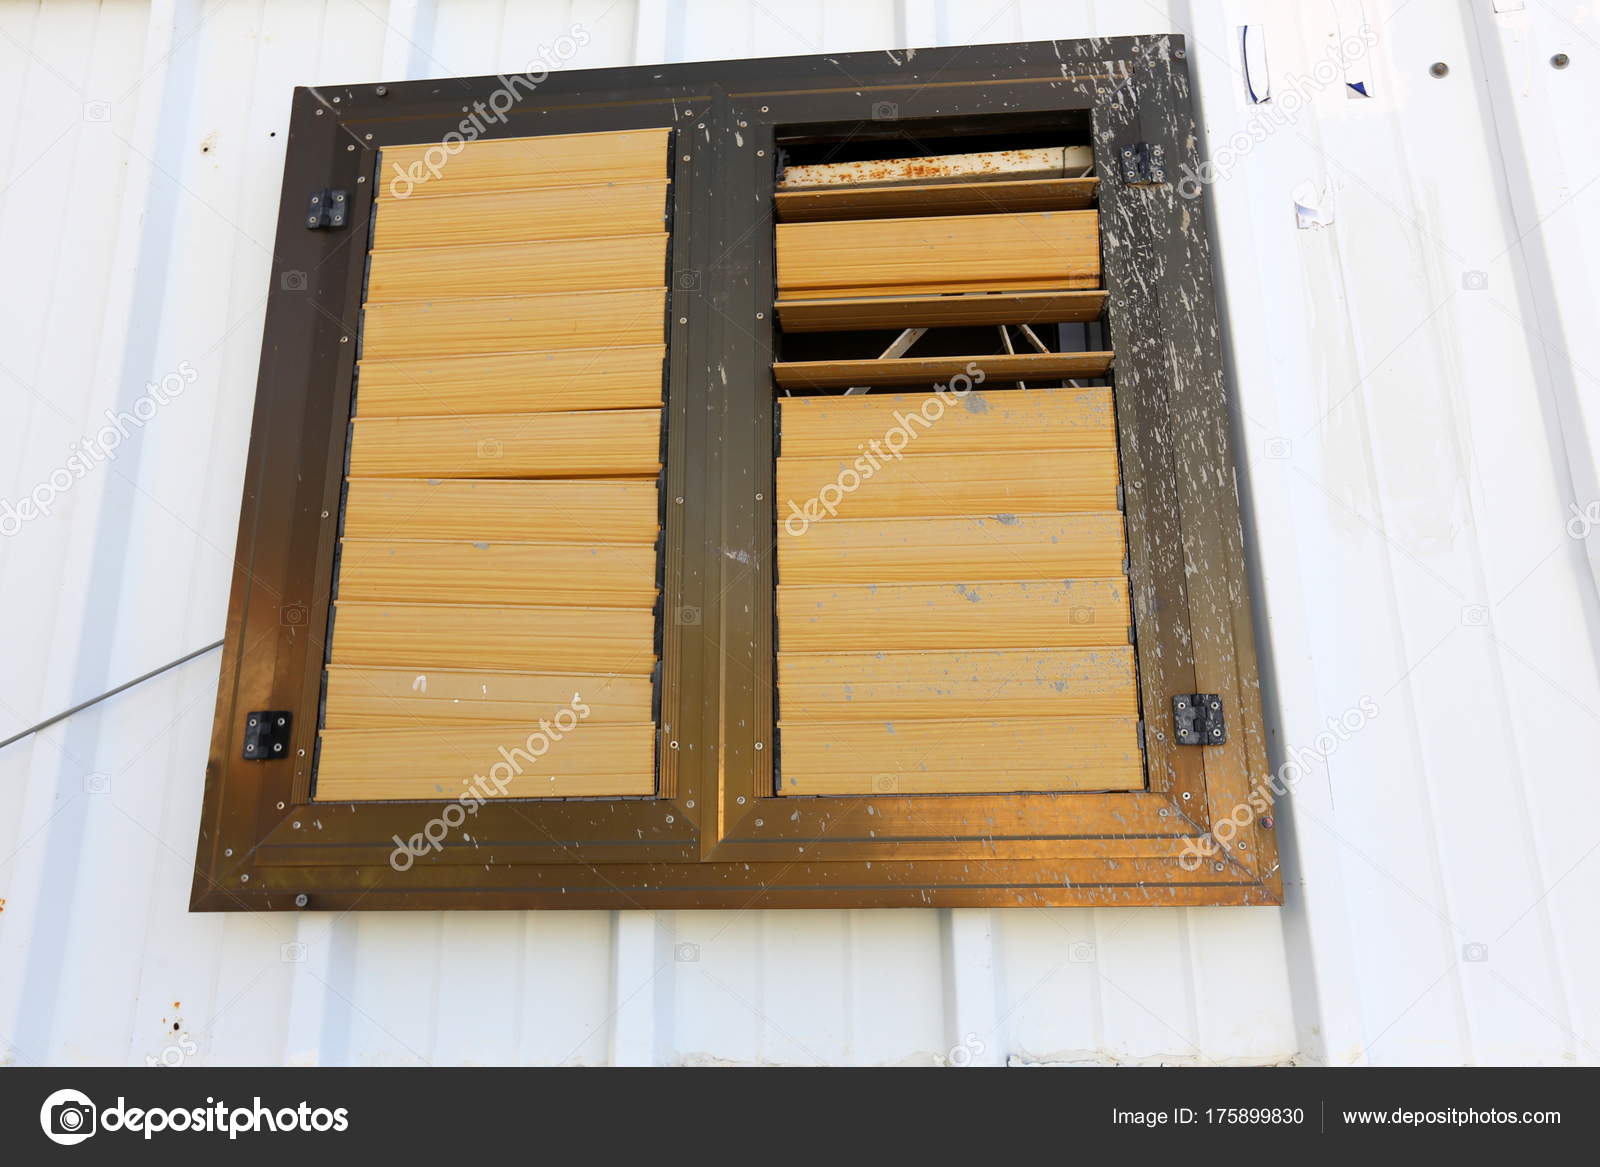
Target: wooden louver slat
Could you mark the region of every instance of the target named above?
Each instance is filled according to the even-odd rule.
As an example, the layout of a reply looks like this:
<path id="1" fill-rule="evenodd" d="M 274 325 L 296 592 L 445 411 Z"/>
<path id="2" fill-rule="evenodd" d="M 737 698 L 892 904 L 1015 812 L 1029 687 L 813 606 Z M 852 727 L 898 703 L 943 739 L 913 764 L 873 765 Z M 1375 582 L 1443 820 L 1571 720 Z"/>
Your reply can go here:
<path id="1" fill-rule="evenodd" d="M 1022 381 L 1080 377 L 1100 377 L 1109 372 L 1113 355 L 1108 352 L 1066 353 L 1033 353 L 995 355 L 794 362 L 777 362 L 771 368 L 780 389 L 813 390 L 859 386 L 897 386 L 947 383 L 960 376 L 989 381 Z"/>
<path id="2" fill-rule="evenodd" d="M 796 299 L 930 292 L 1054 290 L 1097 287 L 1101 276 L 1097 211 L 1073 211 L 788 223 L 776 226 L 778 287 L 781 298 Z"/>

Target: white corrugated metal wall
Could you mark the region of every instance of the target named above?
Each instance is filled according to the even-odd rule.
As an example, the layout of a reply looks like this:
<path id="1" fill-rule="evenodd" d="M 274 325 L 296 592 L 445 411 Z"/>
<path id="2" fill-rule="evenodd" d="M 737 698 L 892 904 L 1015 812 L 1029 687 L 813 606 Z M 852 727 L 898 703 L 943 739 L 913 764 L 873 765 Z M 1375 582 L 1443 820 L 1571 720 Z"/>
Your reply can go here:
<path id="1" fill-rule="evenodd" d="M 888 911 L 192 916 L 185 912 L 217 672 L 214 652 L 0 753 L 0 1060 L 16 1063 L 930 1063 L 1600 1062 L 1595 896 L 1600 880 L 1600 675 L 1600 533 L 1600 401 L 1598 332 L 1600 11 L 1592 0 L 1337 0 L 1294 8 L 1261 0 L 1183 3 L 645 0 L 296 0 L 6 3 L 0 12 L 0 509 L 52 481 L 48 517 L 0 520 L 0 738 L 219 636 L 224 622 L 291 86 L 511 71 L 576 21 L 592 40 L 570 67 L 1137 33 L 1184 33 L 1213 158 L 1236 135 L 1233 166 L 1209 188 L 1276 750 L 1308 767 L 1280 821 L 1289 904 L 1285 909 Z M 195 380 L 87 474 L 71 473 L 73 449 L 165 376 L 190 369 Z M 1357 67 L 1372 97 L 1313 83 L 1292 117 L 1283 94 L 1365 21 L 1377 42 Z M 1260 21 L 1277 99 L 1272 118 L 1246 103 L 1236 30 Z M 1366 696 L 1379 711 L 1346 740 L 1317 735 Z"/>

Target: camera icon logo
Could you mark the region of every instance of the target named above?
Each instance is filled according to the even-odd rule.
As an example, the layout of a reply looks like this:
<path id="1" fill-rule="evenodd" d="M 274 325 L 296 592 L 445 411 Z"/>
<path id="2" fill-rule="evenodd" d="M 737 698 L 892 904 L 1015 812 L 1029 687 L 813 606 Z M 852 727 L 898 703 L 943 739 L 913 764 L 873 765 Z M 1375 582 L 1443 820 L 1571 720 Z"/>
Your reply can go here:
<path id="1" fill-rule="evenodd" d="M 1078 964 L 1095 963 L 1096 959 L 1096 947 L 1093 942 L 1073 942 L 1069 948 L 1068 956 L 1069 962 Z"/>
<path id="2" fill-rule="evenodd" d="M 1481 942 L 1470 942 L 1463 945 L 1462 952 L 1462 961 L 1472 963 L 1481 963 L 1489 961 L 1488 946 Z"/>
<path id="3" fill-rule="evenodd" d="M 503 444 L 499 439 L 491 438 L 484 438 L 477 443 L 477 456 L 481 459 L 500 459 L 503 454 Z"/>
<path id="4" fill-rule="evenodd" d="M 1463 273 L 1461 282 L 1464 290 L 1486 290 L 1488 283 L 1488 274 L 1480 270 L 1470 270 Z"/>
<path id="5" fill-rule="evenodd" d="M 293 603 L 280 605 L 280 623 L 285 626 L 292 627 L 298 627 L 306 625 L 308 621 L 308 611 L 306 606 L 302 604 Z"/>
<path id="6" fill-rule="evenodd" d="M 674 278 L 674 285 L 677 289 L 687 291 L 698 291 L 701 287 L 701 273 L 697 270 L 685 270 L 677 272 Z"/>
<path id="7" fill-rule="evenodd" d="M 872 778 L 871 787 L 874 793 L 885 794 L 895 793 L 898 789 L 898 782 L 896 776 L 890 773 L 879 773 Z"/>
<path id="8" fill-rule="evenodd" d="M 307 275 L 304 271 L 294 270 L 287 270 L 281 273 L 280 283 L 283 291 L 298 292 L 305 291 L 307 287 Z"/>
<path id="9" fill-rule="evenodd" d="M 85 776 L 84 790 L 90 794 L 102 794 L 109 793 L 111 786 L 110 776 L 102 772 L 95 772 Z"/>
<path id="10" fill-rule="evenodd" d="M 697 626 L 701 624 L 702 617 L 700 608 L 693 606 L 681 606 L 676 611 L 676 623 L 682 626 Z"/>
<path id="11" fill-rule="evenodd" d="M 1095 610 L 1091 607 L 1074 607 L 1070 613 L 1070 622 L 1077 625 L 1088 625 L 1094 623 Z"/>
<path id="12" fill-rule="evenodd" d="M 54 1092 L 45 1099 L 40 1112 L 41 1127 L 48 1138 L 59 1145 L 77 1145 L 97 1132 L 97 1107 L 83 1092 L 71 1089 L 62 1089 Z"/>
<path id="13" fill-rule="evenodd" d="M 1288 438 L 1276 437 L 1267 440 L 1264 444 L 1264 451 L 1265 457 L 1271 460 L 1288 460 L 1292 454 L 1292 444 Z"/>
<path id="14" fill-rule="evenodd" d="M 674 951 L 675 961 L 679 963 L 694 963 L 700 960 L 700 948 L 698 944 L 685 942 L 676 944 Z"/>
<path id="15" fill-rule="evenodd" d="M 93 123 L 105 123 L 111 121 L 111 103 L 103 100 L 90 100 L 83 103 L 83 121 Z"/>
<path id="16" fill-rule="evenodd" d="M 280 962 L 285 963 L 305 963 L 307 956 L 307 946 L 302 942 L 289 942 L 280 945 Z"/>
<path id="17" fill-rule="evenodd" d="M 899 107 L 897 103 L 885 101 L 874 102 L 872 109 L 872 120 L 899 120 Z"/>
<path id="18" fill-rule="evenodd" d="M 1483 605 L 1468 605 L 1461 608 L 1461 622 L 1464 626 L 1473 627 L 1482 627 L 1487 625 L 1489 621 L 1489 613 L 1487 607 Z"/>

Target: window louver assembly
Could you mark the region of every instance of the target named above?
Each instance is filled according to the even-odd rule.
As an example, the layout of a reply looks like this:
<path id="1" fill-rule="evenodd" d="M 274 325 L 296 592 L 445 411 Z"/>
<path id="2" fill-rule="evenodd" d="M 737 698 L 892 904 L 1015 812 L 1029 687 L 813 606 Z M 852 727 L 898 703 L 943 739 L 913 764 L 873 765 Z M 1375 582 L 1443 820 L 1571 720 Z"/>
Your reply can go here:
<path id="1" fill-rule="evenodd" d="M 1202 208 L 1166 179 L 1198 161 L 1180 39 L 1153 37 L 348 86 L 296 91 L 192 904 L 196 909 L 877 907 L 1278 903 L 1280 898 L 1250 610 Z"/>

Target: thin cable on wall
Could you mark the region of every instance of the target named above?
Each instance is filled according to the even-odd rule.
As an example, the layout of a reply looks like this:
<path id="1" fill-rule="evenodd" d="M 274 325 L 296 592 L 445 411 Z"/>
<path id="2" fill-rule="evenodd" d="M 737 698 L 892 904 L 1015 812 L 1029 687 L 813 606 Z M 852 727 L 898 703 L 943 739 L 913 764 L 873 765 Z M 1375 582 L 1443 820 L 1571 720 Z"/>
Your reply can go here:
<path id="1" fill-rule="evenodd" d="M 0 750 L 111 697 L 217 648 L 223 644 L 223 640 L 219 639 L 87 700 L 42 721 L 0 742 Z"/>

